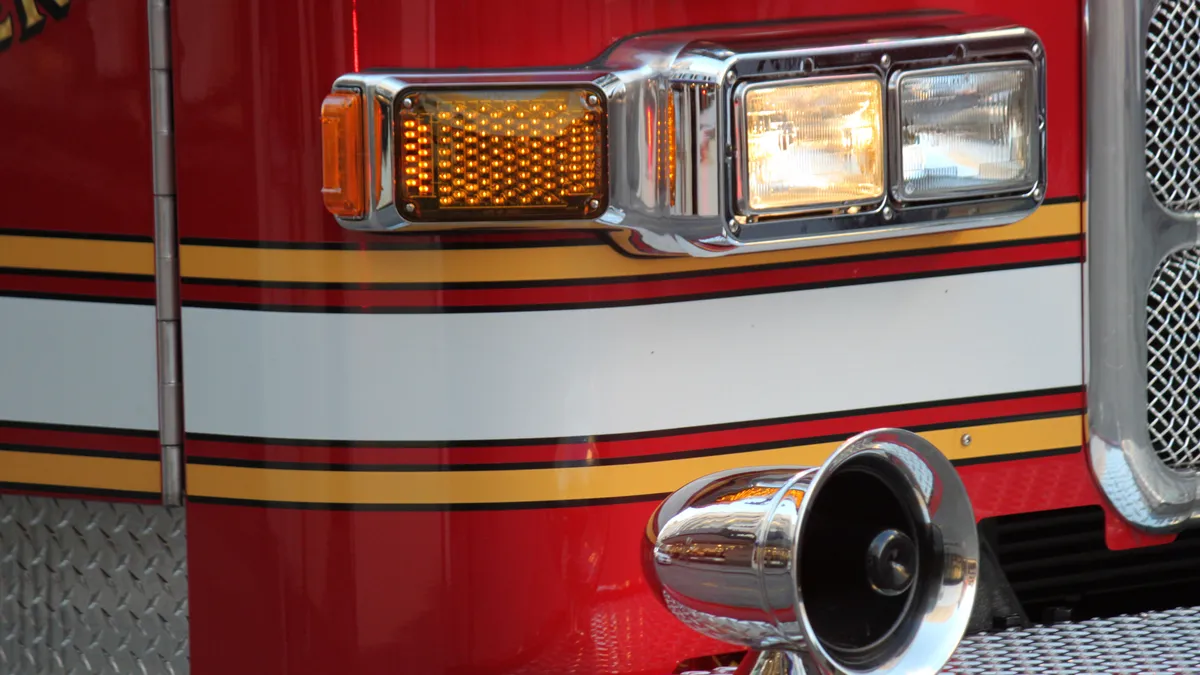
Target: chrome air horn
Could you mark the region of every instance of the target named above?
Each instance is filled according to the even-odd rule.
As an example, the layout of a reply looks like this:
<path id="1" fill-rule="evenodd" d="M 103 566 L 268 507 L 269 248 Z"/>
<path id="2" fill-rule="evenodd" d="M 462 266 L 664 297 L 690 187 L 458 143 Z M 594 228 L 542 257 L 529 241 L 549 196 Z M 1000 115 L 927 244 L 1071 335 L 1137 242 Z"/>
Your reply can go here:
<path id="1" fill-rule="evenodd" d="M 765 467 L 730 470 L 698 479 L 669 496 L 651 517 L 648 534 L 648 577 L 671 612 L 688 626 L 714 638 L 764 651 L 752 672 L 844 674 L 937 673 L 950 658 L 964 634 L 974 600 L 979 554 L 977 528 L 967 493 L 952 464 L 928 441 L 905 430 L 881 429 L 849 438 L 821 467 Z"/>

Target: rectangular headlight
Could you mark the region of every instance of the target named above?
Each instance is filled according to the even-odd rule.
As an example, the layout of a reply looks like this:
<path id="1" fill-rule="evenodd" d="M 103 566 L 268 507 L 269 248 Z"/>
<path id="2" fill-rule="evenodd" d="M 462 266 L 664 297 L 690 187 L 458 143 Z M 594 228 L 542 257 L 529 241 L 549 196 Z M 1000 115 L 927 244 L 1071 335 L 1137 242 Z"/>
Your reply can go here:
<path id="1" fill-rule="evenodd" d="M 1033 64 L 1025 62 L 928 69 L 904 72 L 895 77 L 899 117 L 900 169 L 897 198 L 905 201 L 932 200 L 984 194 L 1020 192 L 1034 188 L 1040 171 L 1040 134 Z"/>
<path id="2" fill-rule="evenodd" d="M 743 109 L 741 145 L 743 159 L 740 209 L 745 215 L 830 208 L 881 200 L 884 193 L 884 153 L 882 83 L 876 76 L 794 80 L 746 85 L 739 93 Z"/>

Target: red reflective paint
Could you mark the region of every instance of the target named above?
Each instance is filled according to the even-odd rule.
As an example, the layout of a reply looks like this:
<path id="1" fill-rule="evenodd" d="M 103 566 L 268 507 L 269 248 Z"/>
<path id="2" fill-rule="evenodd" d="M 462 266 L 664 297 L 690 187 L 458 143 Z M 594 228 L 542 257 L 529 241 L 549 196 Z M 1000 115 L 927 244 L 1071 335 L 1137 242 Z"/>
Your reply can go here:
<path id="1" fill-rule="evenodd" d="M 11 20 L 16 37 L 0 49 L 0 115 L 4 132 L 0 139 L 0 181 L 5 197 L 0 213 L 0 234 L 4 230 L 70 231 L 79 233 L 133 235 L 149 239 L 153 233 L 151 170 L 148 41 L 145 3 L 76 0 L 60 19 L 43 9 L 28 18 L 35 28 L 26 30 L 11 0 L 1 0 L 0 21 Z"/>
<path id="2" fill-rule="evenodd" d="M 580 507 L 442 512 L 379 512 L 265 508 L 194 503 L 188 505 L 191 661 L 195 675 L 462 674 L 664 674 L 683 659 L 731 651 L 732 647 L 701 637 L 669 616 L 646 586 L 641 567 L 646 524 L 653 501 Z M 358 69 L 561 67 L 586 63 L 629 34 L 676 27 L 800 18 L 849 12 L 833 4 L 804 0 L 353 0 L 307 1 L 173 0 L 179 232 L 185 243 L 214 239 L 358 245 L 419 241 L 431 248 L 461 240 L 464 234 L 370 235 L 343 230 L 326 214 L 321 201 L 319 105 L 336 76 Z M 994 15 L 1035 29 L 1047 47 L 1049 86 L 1049 197 L 1081 195 L 1081 9 L 1078 1 L 866 0 L 853 5 L 855 14 L 933 8 Z M 1016 512 L 1100 503 L 1082 453 L 962 467 L 979 518 Z M 204 299 L 184 285 L 184 302 Z"/>
<path id="3" fill-rule="evenodd" d="M 356 55 L 361 68 L 454 69 L 575 66 L 592 60 L 620 39 L 635 33 L 687 26 L 738 23 L 845 14 L 850 8 L 805 0 L 579 0 L 522 0 L 510 2 L 483 0 L 335 0 L 317 3 L 263 2 L 248 3 L 231 0 L 178 0 L 173 6 L 176 41 L 176 121 L 180 230 L 182 238 L 222 238 L 243 240 L 361 242 L 397 239 L 347 231 L 339 227 L 321 204 L 319 104 L 337 76 L 355 70 Z M 887 0 L 867 0 L 853 4 L 854 14 L 886 13 L 935 8 L 990 15 L 1034 29 L 1047 47 L 1049 107 L 1049 198 L 1081 195 L 1081 14 L 1079 2 Z"/>

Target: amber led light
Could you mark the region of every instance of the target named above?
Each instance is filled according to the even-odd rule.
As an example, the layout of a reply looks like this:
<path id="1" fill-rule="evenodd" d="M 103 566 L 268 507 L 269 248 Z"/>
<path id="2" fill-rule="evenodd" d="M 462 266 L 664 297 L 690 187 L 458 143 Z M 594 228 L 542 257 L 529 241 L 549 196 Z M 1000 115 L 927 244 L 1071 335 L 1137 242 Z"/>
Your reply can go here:
<path id="1" fill-rule="evenodd" d="M 347 218 L 362 218 L 365 213 L 365 191 L 363 159 L 363 122 L 361 112 L 361 96 L 355 92 L 336 92 L 327 96 L 322 103 L 321 114 L 323 165 L 323 178 L 322 195 L 326 208 L 334 215 Z"/>
<path id="2" fill-rule="evenodd" d="M 607 206 L 605 113 L 604 98 L 597 90 L 582 87 L 528 89 L 412 90 L 405 93 L 397 120 L 397 186 L 405 219 L 413 221 L 466 221 L 595 218 Z"/>

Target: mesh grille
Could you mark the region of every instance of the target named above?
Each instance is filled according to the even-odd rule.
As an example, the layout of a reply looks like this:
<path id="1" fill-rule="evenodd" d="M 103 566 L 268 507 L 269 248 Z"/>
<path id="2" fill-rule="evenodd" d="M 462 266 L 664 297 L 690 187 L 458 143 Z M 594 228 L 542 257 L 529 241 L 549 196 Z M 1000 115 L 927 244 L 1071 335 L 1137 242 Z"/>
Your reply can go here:
<path id="1" fill-rule="evenodd" d="M 1168 209 L 1181 212 L 1200 211 L 1200 4 L 1191 0 L 1161 0 L 1151 19 L 1146 44 L 1146 168 L 1148 180 L 1157 199 Z"/>
<path id="2" fill-rule="evenodd" d="M 1157 269 L 1150 285 L 1147 308 L 1149 432 L 1154 449 L 1165 464 L 1174 469 L 1200 468 L 1200 256 L 1195 248 L 1171 254 Z"/>

